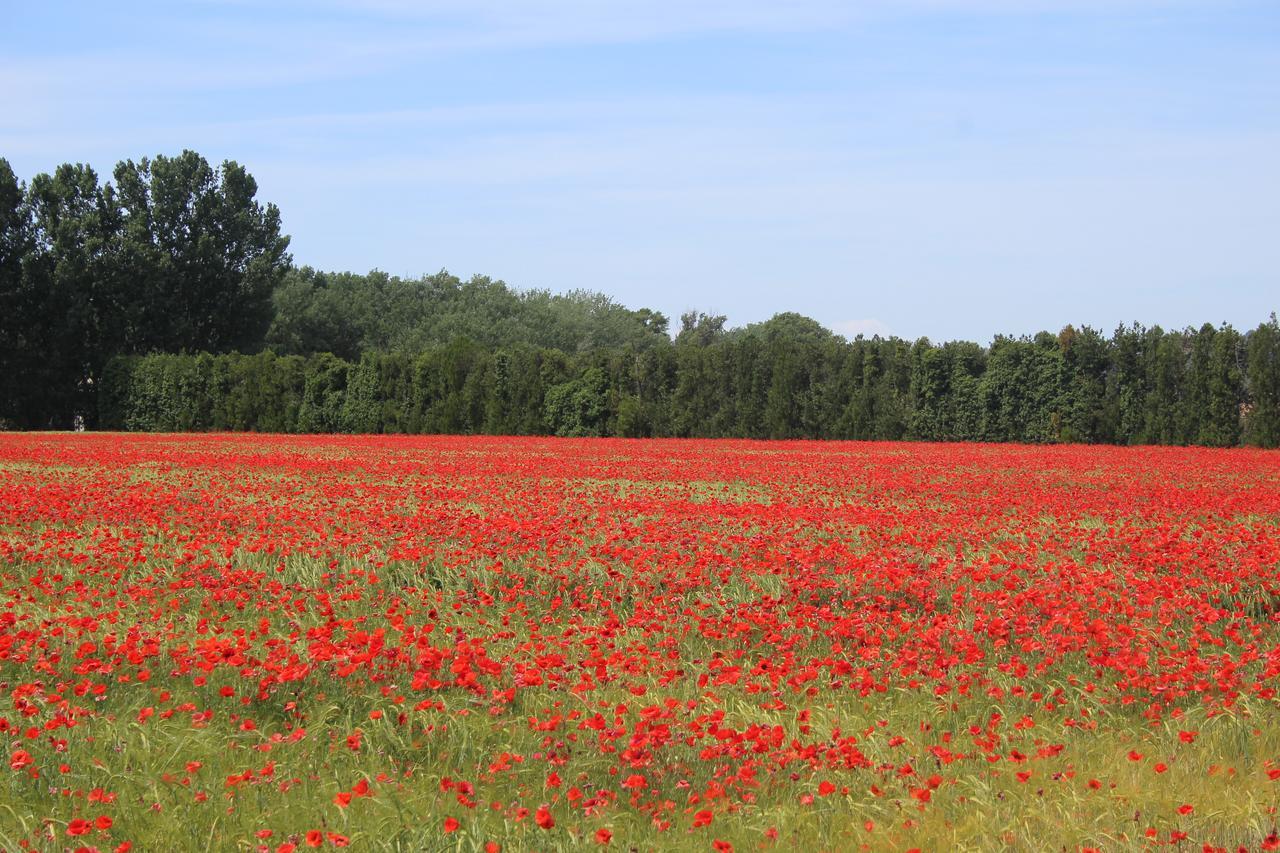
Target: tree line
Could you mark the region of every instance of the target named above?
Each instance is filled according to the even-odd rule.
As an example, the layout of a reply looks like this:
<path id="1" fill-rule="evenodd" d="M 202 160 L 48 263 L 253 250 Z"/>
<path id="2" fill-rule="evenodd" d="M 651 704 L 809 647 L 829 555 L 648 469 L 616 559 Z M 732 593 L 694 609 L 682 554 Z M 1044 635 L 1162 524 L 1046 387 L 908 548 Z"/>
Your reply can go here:
<path id="1" fill-rule="evenodd" d="M 783 315 L 735 334 L 721 330 L 707 334 L 704 318 L 687 320 L 675 342 L 656 346 L 627 345 L 571 353 L 524 343 L 491 348 L 464 337 L 414 353 L 366 351 L 353 361 L 328 354 L 163 354 L 115 359 L 104 377 L 102 419 L 104 427 L 146 431 L 239 430 L 287 432 L 551 434 L 566 436 L 655 436 L 1083 442 L 1277 446 L 1280 442 L 1280 329 L 1273 318 L 1245 336 L 1226 326 L 1174 332 L 1131 326 L 1106 337 L 1088 328 L 1026 338 L 998 338 L 988 349 L 965 341 L 942 344 L 876 338 L 846 341 L 795 315 Z"/>
<path id="2" fill-rule="evenodd" d="M 235 430 L 285 432 L 373 432 L 952 440 L 1280 446 L 1280 330 L 1275 317 L 1242 334 L 1227 325 L 1173 330 L 1126 325 L 1107 335 L 1085 326 L 980 344 L 876 337 L 847 340 L 792 312 L 744 328 L 728 329 L 724 317 L 689 312 L 673 338 L 662 313 L 631 309 L 595 292 L 518 291 L 482 275 L 464 281 L 445 272 L 414 279 L 294 268 L 276 206 L 257 202 L 254 178 L 232 161 L 215 168 L 193 151 L 119 164 L 105 185 L 86 165 L 64 165 L 23 185 L 0 159 L 0 427 L 67 428 L 79 418 L 92 427 L 137 430 Z"/>

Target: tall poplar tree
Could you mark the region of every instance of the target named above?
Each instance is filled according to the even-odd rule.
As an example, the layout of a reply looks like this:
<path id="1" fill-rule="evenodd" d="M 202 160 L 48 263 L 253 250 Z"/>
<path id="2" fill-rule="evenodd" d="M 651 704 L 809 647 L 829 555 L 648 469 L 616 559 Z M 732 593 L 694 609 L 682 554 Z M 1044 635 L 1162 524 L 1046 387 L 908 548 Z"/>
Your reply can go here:
<path id="1" fill-rule="evenodd" d="M 188 150 L 178 156 L 120 162 L 114 172 L 123 219 L 122 254 L 137 285 L 131 300 L 137 309 L 129 348 L 136 351 L 155 349 L 164 351 L 197 350 L 217 352 L 254 349 L 260 346 L 272 318 L 272 294 L 292 262 L 287 250 L 289 238 L 281 233 L 279 209 L 273 204 L 261 205 L 256 199 L 257 183 L 240 164 L 228 160 L 215 170 L 201 155 Z"/>

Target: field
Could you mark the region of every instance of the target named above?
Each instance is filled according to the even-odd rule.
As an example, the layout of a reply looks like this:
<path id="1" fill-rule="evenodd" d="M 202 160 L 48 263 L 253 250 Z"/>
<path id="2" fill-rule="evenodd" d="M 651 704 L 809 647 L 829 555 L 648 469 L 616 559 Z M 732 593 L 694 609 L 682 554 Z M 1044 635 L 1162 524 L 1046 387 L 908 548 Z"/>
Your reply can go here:
<path id="1" fill-rule="evenodd" d="M 444 438 L 60 435 L 0 435 L 0 848 L 304 850 L 312 847 L 417 850 L 689 849 L 694 850 L 1280 849 L 1280 452 L 1159 448 Z"/>

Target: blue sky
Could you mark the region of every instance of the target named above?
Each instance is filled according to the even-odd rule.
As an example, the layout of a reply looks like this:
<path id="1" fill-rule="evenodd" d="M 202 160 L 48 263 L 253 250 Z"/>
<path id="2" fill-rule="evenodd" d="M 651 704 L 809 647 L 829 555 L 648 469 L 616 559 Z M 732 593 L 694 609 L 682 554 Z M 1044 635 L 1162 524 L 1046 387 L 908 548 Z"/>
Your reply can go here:
<path id="1" fill-rule="evenodd" d="M 530 0 L 179 2 L 12 3 L 0 36 L 0 153 L 26 178 L 66 161 L 87 162 L 106 175 L 118 160 L 194 148 L 211 160 L 238 159 L 258 178 L 261 198 L 279 204 L 296 262 L 331 269 L 487 274 L 519 287 L 599 289 L 634 307 L 724 313 L 735 326 L 794 309 L 838 331 L 981 340 L 1082 322 L 1109 331 L 1120 322 L 1255 325 L 1280 307 L 1280 4 L 1272 0 L 796 0 Z"/>

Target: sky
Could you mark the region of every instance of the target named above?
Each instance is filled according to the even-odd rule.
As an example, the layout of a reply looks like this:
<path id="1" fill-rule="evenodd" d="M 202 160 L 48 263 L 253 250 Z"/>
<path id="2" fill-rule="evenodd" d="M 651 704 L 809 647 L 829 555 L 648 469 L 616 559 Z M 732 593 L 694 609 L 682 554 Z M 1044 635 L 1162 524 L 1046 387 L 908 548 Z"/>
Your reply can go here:
<path id="1" fill-rule="evenodd" d="M 0 39 L 0 153 L 24 179 L 67 162 L 88 162 L 106 179 L 117 161 L 194 149 L 213 162 L 236 159 L 259 181 L 259 198 L 279 205 L 295 262 L 327 270 L 485 274 L 519 288 L 588 289 L 677 318 L 691 309 L 726 315 L 735 327 L 796 310 L 841 333 L 977 340 L 1084 324 L 1109 332 L 1121 323 L 1255 326 L 1280 307 L 1280 3 L 1275 0 L 781 0 L 341 0 L 69 3 L 5 1 Z"/>

